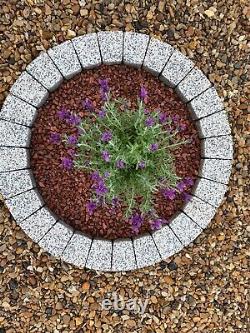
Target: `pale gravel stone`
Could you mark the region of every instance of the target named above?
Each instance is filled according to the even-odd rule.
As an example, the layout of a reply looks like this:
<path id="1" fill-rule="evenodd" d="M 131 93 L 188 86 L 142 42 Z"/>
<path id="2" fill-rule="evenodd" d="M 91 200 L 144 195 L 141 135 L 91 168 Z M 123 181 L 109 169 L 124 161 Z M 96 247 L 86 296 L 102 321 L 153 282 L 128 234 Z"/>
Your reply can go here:
<path id="1" fill-rule="evenodd" d="M 4 198 L 7 199 L 11 197 L 31 189 L 35 187 L 35 184 L 32 173 L 30 170 L 26 169 L 24 170 L 15 171 L 9 172 L 5 172 L 0 174 L 0 191 Z"/>
<path id="2" fill-rule="evenodd" d="M 74 49 L 73 45 L 71 41 L 67 41 L 54 47 L 48 50 L 48 54 L 55 64 L 63 76 L 64 78 L 69 79 L 81 72 L 82 69 L 76 53 Z"/>
<path id="3" fill-rule="evenodd" d="M 223 184 L 215 182 L 202 178 L 201 177 L 197 183 L 193 191 L 194 195 L 215 207 L 219 207 L 222 201 L 227 190 L 227 186 Z"/>
<path id="4" fill-rule="evenodd" d="M 159 251 L 162 258 L 165 259 L 180 251 L 183 247 L 183 246 L 179 240 L 175 235 L 168 225 L 166 225 L 161 228 L 153 233 L 152 236 Z"/>
<path id="5" fill-rule="evenodd" d="M 175 50 L 169 44 L 165 43 L 162 42 L 152 37 L 149 43 L 144 62 L 143 63 L 143 67 L 148 70 L 154 74 L 160 74 L 163 69 L 169 58 L 173 52 Z"/>
<path id="6" fill-rule="evenodd" d="M 194 241 L 201 232 L 202 230 L 200 227 L 187 216 L 183 213 L 181 213 L 174 218 L 170 224 L 170 227 L 176 235 L 185 246 Z"/>
<path id="7" fill-rule="evenodd" d="M 111 65 L 112 64 L 118 64 L 122 62 L 123 48 L 123 37 L 124 33 L 121 31 L 102 31 L 97 33 L 101 54 L 102 59 L 102 63 Z"/>
<path id="8" fill-rule="evenodd" d="M 32 126 L 33 123 L 36 115 L 37 109 L 33 106 L 10 94 L 9 94 L 6 99 L 3 105 L 2 109 L 0 113 L 0 118 L 19 124 L 28 126 Z"/>
<path id="9" fill-rule="evenodd" d="M 197 97 L 193 99 L 189 104 L 188 102 L 188 106 L 191 111 L 191 112 L 193 119 L 198 119 L 202 118 L 219 111 L 222 111 L 224 108 L 222 101 L 219 97 L 214 87 L 211 87 Z"/>
<path id="10" fill-rule="evenodd" d="M 42 238 L 39 242 L 39 244 L 41 248 L 54 256 L 59 257 L 61 256 L 64 250 L 71 238 L 73 234 L 73 229 L 71 228 L 63 222 L 62 221 L 58 221 Z"/>
<path id="11" fill-rule="evenodd" d="M 201 156 L 206 158 L 225 159 L 232 159 L 233 157 L 233 144 L 232 137 L 230 136 L 223 136 L 221 137 L 207 138 L 202 141 L 202 145 Z"/>
<path id="12" fill-rule="evenodd" d="M 221 111 L 201 119 L 196 122 L 196 124 L 199 130 L 199 135 L 201 138 L 217 136 L 230 134 L 231 132 L 230 126 L 228 120 L 227 114 L 225 111 Z"/>
<path id="13" fill-rule="evenodd" d="M 29 166 L 29 160 L 28 151 L 26 148 L 0 147 L 0 173 L 3 172 L 15 170 L 28 168 Z"/>
<path id="14" fill-rule="evenodd" d="M 43 52 L 29 64 L 26 69 L 28 73 L 29 73 L 39 82 L 47 89 L 50 91 L 52 91 L 59 87 L 63 80 L 63 78 L 61 74 L 51 59 L 46 52 Z"/>
<path id="15" fill-rule="evenodd" d="M 147 234 L 146 234 L 142 236 L 139 236 L 133 239 L 134 246 L 137 265 L 138 268 L 140 268 L 152 265 L 162 260 L 151 235 Z"/>
<path id="16" fill-rule="evenodd" d="M 27 72 L 23 72 L 13 85 L 10 90 L 11 93 L 16 96 L 29 103 L 35 107 L 40 107 L 47 100 L 48 96 L 48 91 Z"/>
<path id="17" fill-rule="evenodd" d="M 186 214 L 202 228 L 206 228 L 209 223 L 210 223 L 216 212 L 216 208 L 209 204 L 196 197 L 192 197 L 192 198 L 185 206 L 183 210 L 184 213 Z"/>
<path id="18" fill-rule="evenodd" d="M 34 242 L 38 243 L 44 236 L 53 226 L 56 222 L 57 220 L 55 216 L 45 207 L 43 207 L 33 214 L 19 223 L 20 226 L 23 230 Z"/>
<path id="19" fill-rule="evenodd" d="M 210 159 L 202 159 L 201 162 L 201 169 L 199 175 L 200 177 L 209 179 L 218 182 L 225 184 L 228 184 L 230 176 L 232 169 L 232 161 L 230 160 Z"/>
<path id="20" fill-rule="evenodd" d="M 91 246 L 92 240 L 92 239 L 79 232 L 76 232 L 72 237 L 66 247 L 62 254 L 62 259 L 69 263 L 73 264 L 79 267 L 84 268 L 86 263 L 87 257 Z"/>
<path id="21" fill-rule="evenodd" d="M 124 37 L 124 45 L 123 56 L 123 60 L 125 64 L 137 67 L 141 67 L 143 63 L 144 59 L 146 53 L 149 40 L 149 36 L 144 34 L 137 33 L 131 32 L 125 32 Z"/>
<path id="22" fill-rule="evenodd" d="M 86 265 L 87 268 L 96 270 L 105 271 L 110 271 L 111 269 L 112 255 L 112 241 L 101 239 L 94 239 L 91 246 Z"/>
<path id="23" fill-rule="evenodd" d="M 0 146 L 17 147 L 29 147 L 30 143 L 30 136 L 31 132 L 29 127 L 24 126 L 17 124 L 4 120 L 0 120 Z"/>
<path id="24" fill-rule="evenodd" d="M 172 87 L 176 87 L 179 83 L 191 70 L 194 66 L 194 63 L 186 57 L 180 52 L 176 50 L 175 50 L 171 56 L 164 69 L 160 78 L 163 82 Z"/>
<path id="25" fill-rule="evenodd" d="M 72 39 L 72 42 L 77 54 L 81 64 L 84 69 L 89 69 L 101 65 L 101 59 L 99 47 L 96 33 L 92 33 Z"/>
<path id="26" fill-rule="evenodd" d="M 191 100 L 198 95 L 203 92 L 211 86 L 211 83 L 203 73 L 202 71 L 197 68 L 193 68 L 189 74 L 180 82 L 176 88 L 177 93 L 178 93 L 185 102 L 187 102 Z"/>
<path id="27" fill-rule="evenodd" d="M 43 202 L 40 196 L 36 190 L 34 189 L 33 189 L 26 192 L 20 194 L 10 199 L 6 200 L 6 204 L 16 222 L 19 223 L 26 218 L 43 206 Z"/>
<path id="28" fill-rule="evenodd" d="M 133 246 L 133 243 L 131 239 L 118 239 L 113 242 L 113 247 L 112 266 L 112 270 L 115 271 L 127 271 L 137 269 L 136 262 Z"/>

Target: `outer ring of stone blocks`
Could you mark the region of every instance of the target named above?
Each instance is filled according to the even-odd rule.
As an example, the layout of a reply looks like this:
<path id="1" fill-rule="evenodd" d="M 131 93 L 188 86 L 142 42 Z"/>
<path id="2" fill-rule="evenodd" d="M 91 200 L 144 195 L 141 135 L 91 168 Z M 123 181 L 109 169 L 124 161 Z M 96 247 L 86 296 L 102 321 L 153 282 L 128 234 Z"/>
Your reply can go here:
<path id="1" fill-rule="evenodd" d="M 31 62 L 12 87 L 0 114 L 0 189 L 15 220 L 32 239 L 51 254 L 77 266 L 104 271 L 127 271 L 151 265 L 176 253 L 195 239 L 210 222 L 224 197 L 230 175 L 233 155 L 233 145 L 226 113 L 215 89 L 206 77 L 188 58 L 168 44 L 159 41 L 144 34 L 129 32 L 100 32 L 85 35 L 63 43 L 42 54 Z M 192 199 L 168 225 L 153 233 L 131 239 L 123 239 L 112 241 L 90 238 L 78 232 L 75 232 L 46 208 L 38 192 L 30 169 L 28 152 L 30 136 L 30 131 L 38 109 L 47 99 L 50 91 L 56 90 L 64 78 L 69 79 L 81 71 L 103 64 L 117 64 L 121 63 L 146 69 L 176 90 L 189 107 L 192 118 L 196 121 L 202 143 L 202 163 L 198 181 L 194 188 Z"/>

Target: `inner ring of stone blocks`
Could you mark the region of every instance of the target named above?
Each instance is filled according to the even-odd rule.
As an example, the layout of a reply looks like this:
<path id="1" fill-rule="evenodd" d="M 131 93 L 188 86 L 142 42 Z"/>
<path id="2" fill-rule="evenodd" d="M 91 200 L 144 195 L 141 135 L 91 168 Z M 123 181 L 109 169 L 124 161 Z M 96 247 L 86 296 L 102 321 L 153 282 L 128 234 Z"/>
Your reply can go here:
<path id="1" fill-rule="evenodd" d="M 49 49 L 47 53 L 43 53 L 30 63 L 12 87 L 0 114 L 0 189 L 15 220 L 32 239 L 48 252 L 78 266 L 104 271 L 126 271 L 151 265 L 176 253 L 195 239 L 209 223 L 213 217 L 225 194 L 231 170 L 231 161 L 233 157 L 233 147 L 227 115 L 215 89 L 206 77 L 188 58 L 168 44 L 144 34 L 117 31 L 93 33 L 78 37 Z M 64 79 L 69 79 L 82 71 L 103 64 L 125 64 L 136 67 L 141 67 L 157 76 L 176 91 L 188 105 L 193 119 L 197 125 L 202 143 L 202 164 L 200 172 L 200 178 L 195 187 L 192 198 L 180 214 L 173 218 L 170 224 L 153 233 L 130 239 L 122 239 L 113 241 L 98 239 L 93 239 L 73 230 L 48 210 L 38 192 L 30 169 L 28 155 L 30 132 L 37 110 L 47 99 L 49 93 L 59 87 Z"/>

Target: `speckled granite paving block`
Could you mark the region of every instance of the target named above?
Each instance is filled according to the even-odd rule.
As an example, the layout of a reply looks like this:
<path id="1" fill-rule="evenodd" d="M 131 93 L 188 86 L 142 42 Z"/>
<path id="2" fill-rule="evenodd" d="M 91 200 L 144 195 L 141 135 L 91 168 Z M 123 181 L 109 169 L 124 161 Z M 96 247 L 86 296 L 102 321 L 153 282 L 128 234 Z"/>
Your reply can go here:
<path id="1" fill-rule="evenodd" d="M 6 204 L 10 211 L 10 212 L 17 223 L 21 222 L 23 220 L 29 216 L 37 210 L 44 204 L 41 198 L 36 190 L 32 189 L 32 190 L 22 193 L 10 199 L 6 200 Z"/>
<path id="2" fill-rule="evenodd" d="M 163 69 L 169 58 L 174 50 L 169 44 L 165 43 L 162 42 L 154 38 L 151 38 L 148 47 L 143 65 L 144 69 L 145 68 L 154 74 L 159 74 Z"/>
<path id="3" fill-rule="evenodd" d="M 172 87 L 173 87 L 177 86 L 182 79 L 189 73 L 194 66 L 194 63 L 186 57 L 180 52 L 176 50 L 175 50 L 171 56 L 164 69 L 161 76 L 160 75 L 160 79 L 168 85 Z"/>
<path id="4" fill-rule="evenodd" d="M 101 65 L 101 59 L 100 52 L 98 44 L 97 35 L 96 33 L 91 33 L 84 36 L 77 37 L 71 40 L 75 49 L 81 64 L 84 69 L 87 69 L 95 67 Z"/>
<path id="5" fill-rule="evenodd" d="M 224 107 L 222 101 L 219 97 L 214 87 L 211 87 L 201 94 L 195 98 L 189 103 L 188 102 L 188 106 L 191 111 L 191 112 L 193 119 L 197 119 L 208 116 L 209 115 L 216 112 L 223 110 Z"/>
<path id="6" fill-rule="evenodd" d="M 131 239 L 121 239 L 119 240 L 115 240 L 113 243 L 113 249 L 112 266 L 112 270 L 115 271 L 127 271 L 132 270 L 137 268 L 136 263 L 134 251 L 133 247 L 133 243 Z"/>
<path id="7" fill-rule="evenodd" d="M 4 120 L 0 120 L 0 146 L 19 147 L 29 147 L 30 141 L 30 128 Z"/>
<path id="8" fill-rule="evenodd" d="M 149 36 L 144 34 L 137 33 L 131 32 L 125 32 L 124 37 L 124 45 L 123 56 L 123 60 L 125 64 L 137 67 L 139 67 L 143 64 L 144 58 L 146 53 L 149 40 Z"/>
<path id="9" fill-rule="evenodd" d="M 63 222 L 62 221 L 58 221 L 44 236 L 39 242 L 39 244 L 44 250 L 57 257 L 60 256 L 70 240 L 73 234 L 73 229 L 71 228 Z"/>
<path id="10" fill-rule="evenodd" d="M 230 134 L 231 132 L 230 126 L 229 124 L 227 115 L 225 111 L 221 111 L 201 119 L 196 122 L 196 124 L 199 130 L 199 135 L 201 138 L 217 136 Z"/>
<path id="11" fill-rule="evenodd" d="M 53 62 L 50 58 L 47 53 L 43 52 L 28 65 L 26 69 L 28 73 L 29 73 L 47 89 L 51 91 L 55 90 L 62 82 L 63 78 L 61 74 Z"/>
<path id="12" fill-rule="evenodd" d="M 106 64 L 118 64 L 122 62 L 123 44 L 123 32 L 119 31 L 101 31 L 103 32 L 98 32 L 97 35 L 100 47 L 101 54 L 103 63 Z"/>
<path id="13" fill-rule="evenodd" d="M 202 228 L 206 228 L 207 226 L 211 221 L 216 212 L 216 208 L 196 197 L 192 197 L 192 198 L 185 206 L 183 210 L 184 212 Z"/>
<path id="14" fill-rule="evenodd" d="M 2 109 L 0 113 L 0 118 L 3 119 L 14 122 L 15 123 L 23 125 L 30 126 L 32 125 L 36 115 L 36 108 L 16 97 L 10 94 L 9 94 L 6 99 L 3 105 Z"/>
<path id="15" fill-rule="evenodd" d="M 76 232 L 70 240 L 65 249 L 62 255 L 62 259 L 70 263 L 82 268 L 85 267 L 86 262 L 89 251 L 91 246 L 92 240 L 92 239 L 86 236 L 81 233 Z"/>
<path id="16" fill-rule="evenodd" d="M 17 97 L 18 97 L 36 107 L 40 107 L 46 100 L 48 97 L 48 91 L 27 72 L 23 72 L 13 85 L 10 90 L 11 93 Z"/>
<path id="17" fill-rule="evenodd" d="M 42 238 L 53 226 L 56 222 L 57 220 L 46 207 L 43 207 L 26 219 L 24 220 L 19 223 L 20 226 L 23 230 L 33 241 L 38 243 Z"/>
<path id="18" fill-rule="evenodd" d="M 170 223 L 170 227 L 180 240 L 185 246 L 194 241 L 199 234 L 201 233 L 202 229 L 194 222 L 187 216 L 183 213 L 180 213 L 177 217 L 173 219 L 174 220 Z"/>
<path id="19" fill-rule="evenodd" d="M 142 236 L 139 236 L 133 239 L 134 246 L 137 265 L 138 269 L 143 267 L 152 265 L 161 260 L 161 258 L 153 240 L 152 236 L 148 234 L 149 235 L 146 234 Z"/>
<path id="20" fill-rule="evenodd" d="M 155 231 L 152 236 L 159 251 L 162 258 L 165 259 L 180 251 L 183 247 L 183 246 L 179 240 L 168 226 L 164 226 L 159 230 Z"/>
<path id="21" fill-rule="evenodd" d="M 112 255 L 112 241 L 101 239 L 94 239 L 89 253 L 86 265 L 87 268 L 92 269 L 104 271 L 110 271 L 111 269 Z"/>
<path id="22" fill-rule="evenodd" d="M 31 189 L 35 187 L 35 183 L 31 171 L 26 169 L 27 170 L 22 170 L 9 172 L 1 173 L 0 176 L 0 191 L 4 197 L 6 199 L 26 191 Z"/>
<path id="23" fill-rule="evenodd" d="M 29 163 L 28 150 L 24 148 L 14 148 L 12 147 L 8 148 L 4 147 L 0 147 L 0 173 L 3 172 L 15 170 L 28 168 L 29 167 Z"/>
<path id="24" fill-rule="evenodd" d="M 232 167 L 232 163 L 231 160 L 208 159 L 202 159 L 201 162 L 201 169 L 199 175 L 200 177 L 209 179 L 218 182 L 225 184 L 228 184 L 231 172 Z"/>
<path id="25" fill-rule="evenodd" d="M 73 45 L 71 41 L 67 41 L 63 43 L 56 46 L 51 49 L 48 50 L 48 54 L 55 64 L 63 76 L 64 78 L 69 79 L 71 78 L 78 73 L 80 73 L 82 69 L 76 53 L 74 49 Z"/>
<path id="26" fill-rule="evenodd" d="M 202 141 L 202 145 L 201 154 L 202 157 L 210 158 L 223 159 L 232 159 L 233 157 L 233 146 L 232 137 L 230 136 L 223 136 L 221 137 L 207 138 Z"/>
<path id="27" fill-rule="evenodd" d="M 219 207 L 227 190 L 227 186 L 223 184 L 215 182 L 202 178 L 201 178 L 193 191 L 194 195 L 208 203 L 216 207 Z"/>
<path id="28" fill-rule="evenodd" d="M 211 86 L 210 82 L 207 78 L 202 72 L 202 71 L 197 68 L 193 68 L 189 74 L 180 82 L 176 88 L 177 93 L 178 93 L 185 102 L 187 102 L 191 100 L 195 97 L 197 96 Z"/>

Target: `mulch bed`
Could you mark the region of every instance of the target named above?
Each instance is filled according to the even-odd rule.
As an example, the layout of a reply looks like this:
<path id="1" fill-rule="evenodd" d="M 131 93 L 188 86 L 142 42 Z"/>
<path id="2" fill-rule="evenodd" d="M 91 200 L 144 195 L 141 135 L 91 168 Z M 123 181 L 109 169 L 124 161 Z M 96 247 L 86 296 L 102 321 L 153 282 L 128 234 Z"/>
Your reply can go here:
<path id="1" fill-rule="evenodd" d="M 179 118 L 178 123 L 187 127 L 179 133 L 180 139 L 190 139 L 190 143 L 181 146 L 172 152 L 175 158 L 175 166 L 177 175 L 181 177 L 191 177 L 195 179 L 198 173 L 200 162 L 200 143 L 197 130 L 186 106 L 172 89 L 167 87 L 155 77 L 145 71 L 121 65 L 116 66 L 102 66 L 98 68 L 82 72 L 69 81 L 65 81 L 55 92 L 51 93 L 47 103 L 40 108 L 38 116 L 32 129 L 31 148 L 31 165 L 38 189 L 48 207 L 62 220 L 75 229 L 83 232 L 93 237 L 100 237 L 110 239 L 129 237 L 133 235 L 130 224 L 123 217 L 122 210 L 109 207 L 98 208 L 93 215 L 86 214 L 86 204 L 91 197 L 91 188 L 92 182 L 89 175 L 82 171 L 78 170 L 67 171 L 61 167 L 61 158 L 67 155 L 64 144 L 55 145 L 51 143 L 50 138 L 51 132 L 75 134 L 74 128 L 58 118 L 57 112 L 63 106 L 81 117 L 87 116 L 88 112 L 83 109 L 82 102 L 86 97 L 92 100 L 96 108 L 100 108 L 102 104 L 99 92 L 98 80 L 108 78 L 113 97 L 124 97 L 130 101 L 135 108 L 141 84 L 147 88 L 149 96 L 147 107 L 152 110 L 159 109 L 171 116 Z M 159 216 L 168 220 L 184 205 L 184 198 L 180 195 L 171 201 L 165 199 L 159 192 L 155 199 L 155 208 Z M 143 234 L 151 230 L 149 222 L 145 221 L 139 234 Z M 191 191 L 190 185 L 187 191 Z"/>

